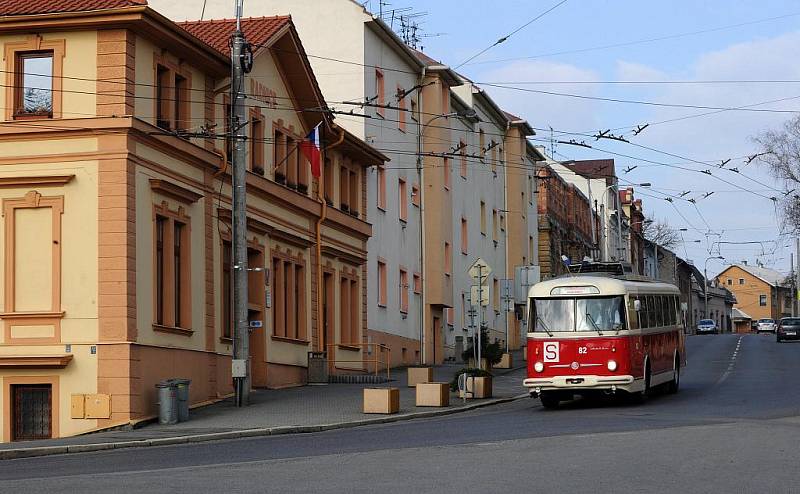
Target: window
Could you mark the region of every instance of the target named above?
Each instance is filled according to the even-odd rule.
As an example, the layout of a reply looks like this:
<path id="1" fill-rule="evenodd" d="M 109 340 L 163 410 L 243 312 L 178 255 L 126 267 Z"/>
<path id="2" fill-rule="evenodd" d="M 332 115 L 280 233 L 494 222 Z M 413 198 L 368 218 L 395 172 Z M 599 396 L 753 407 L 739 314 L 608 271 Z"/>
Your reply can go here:
<path id="1" fill-rule="evenodd" d="M 497 242 L 499 237 L 499 232 L 498 234 L 499 229 L 498 212 L 495 208 L 492 212 L 493 231 L 493 235 L 492 237 L 495 242 Z"/>
<path id="2" fill-rule="evenodd" d="M 405 92 L 401 86 L 398 86 L 397 89 L 398 111 L 398 129 L 403 132 L 407 131 L 406 130 L 406 103 Z"/>
<path id="3" fill-rule="evenodd" d="M 275 174 L 275 181 L 284 185 L 286 182 L 287 143 L 287 136 L 279 129 L 275 129 L 273 133 L 273 166 Z"/>
<path id="4" fill-rule="evenodd" d="M 481 157 L 481 160 L 484 161 L 485 159 L 486 147 L 485 138 L 485 134 L 483 129 L 479 129 L 479 153 Z"/>
<path id="5" fill-rule="evenodd" d="M 416 184 L 412 184 L 411 195 L 411 203 L 415 206 L 419 207 L 420 205 L 420 193 L 419 186 Z"/>
<path id="6" fill-rule="evenodd" d="M 222 338 L 227 339 L 232 339 L 233 317 L 233 313 L 232 308 L 233 304 L 232 295 L 232 286 L 233 282 L 232 275 L 232 247 L 230 242 L 224 241 L 222 248 L 222 334 Z"/>
<path id="7" fill-rule="evenodd" d="M 307 336 L 305 262 L 300 256 L 294 257 L 289 254 L 275 251 L 272 258 L 272 270 L 274 299 L 273 304 L 273 333 L 275 337 L 304 341 Z"/>
<path id="8" fill-rule="evenodd" d="M 726 284 L 729 286 L 733 285 L 732 284 L 732 279 L 728 278 L 726 281 Z"/>
<path id="9" fill-rule="evenodd" d="M 497 143 L 493 140 L 492 140 L 490 145 L 491 149 L 491 170 L 496 173 L 497 165 L 497 161 L 498 157 L 497 152 Z"/>
<path id="10" fill-rule="evenodd" d="M 450 276 L 452 271 L 452 259 L 451 246 L 449 242 L 444 242 L 444 272 L 446 276 Z"/>
<path id="11" fill-rule="evenodd" d="M 454 308 L 446 308 L 445 310 L 445 314 L 446 324 L 449 326 L 454 326 Z"/>
<path id="12" fill-rule="evenodd" d="M 378 183 L 377 194 L 377 207 L 382 210 L 386 211 L 386 184 L 385 169 L 379 166 L 377 169 L 377 179 Z"/>
<path id="13" fill-rule="evenodd" d="M 744 285 L 745 283 L 745 282 L 744 278 L 739 278 L 738 280 L 738 284 L 740 285 Z"/>
<path id="14" fill-rule="evenodd" d="M 377 107 L 375 112 L 382 117 L 385 117 L 385 87 L 384 74 L 380 69 L 376 69 L 376 87 L 375 85 L 376 103 Z"/>
<path id="15" fill-rule="evenodd" d="M 444 178 L 443 182 L 444 184 L 444 188 L 449 190 L 451 185 L 451 176 L 452 172 L 451 169 L 450 158 L 444 156 L 443 161 L 443 168 Z"/>
<path id="16" fill-rule="evenodd" d="M 359 213 L 358 174 L 355 170 L 351 169 L 349 171 L 349 192 L 350 196 L 349 205 L 350 211 L 352 215 L 358 217 Z"/>
<path id="17" fill-rule="evenodd" d="M 481 234 L 485 236 L 487 233 L 487 225 L 486 206 L 485 202 L 481 200 L 480 205 L 480 228 Z"/>
<path id="18" fill-rule="evenodd" d="M 499 215 L 500 226 L 500 230 L 504 232 L 505 230 L 505 216 L 504 212 L 500 212 Z"/>
<path id="19" fill-rule="evenodd" d="M 382 260 L 378 260 L 378 305 L 382 307 L 386 307 L 387 303 L 387 271 L 386 262 Z"/>
<path id="20" fill-rule="evenodd" d="M 32 52 L 18 53 L 16 63 L 17 71 L 15 85 L 17 92 L 14 112 L 16 116 L 30 116 L 53 117 L 53 67 L 54 56 L 53 51 L 38 51 Z"/>
<path id="21" fill-rule="evenodd" d="M 359 342 L 359 302 L 358 281 L 354 274 L 350 275 L 343 271 L 340 281 L 340 341 L 345 344 L 355 344 Z"/>
<path id="22" fill-rule="evenodd" d="M 763 307 L 763 306 L 767 306 L 767 295 L 763 294 L 759 296 L 759 305 Z"/>
<path id="23" fill-rule="evenodd" d="M 323 172 L 324 176 L 324 197 L 328 205 L 333 206 L 334 181 L 334 171 L 332 160 L 329 158 L 325 158 L 324 163 L 324 168 Z"/>
<path id="24" fill-rule="evenodd" d="M 399 209 L 399 219 L 404 222 L 408 221 L 407 220 L 408 214 L 408 199 L 406 181 L 402 178 L 398 180 Z"/>
<path id="25" fill-rule="evenodd" d="M 409 296 L 408 273 L 405 269 L 401 267 L 399 271 L 399 301 L 400 311 L 404 313 L 408 313 L 409 303 Z"/>
<path id="26" fill-rule="evenodd" d="M 414 273 L 413 276 L 413 290 L 415 294 L 421 294 L 422 290 L 422 285 L 421 274 L 419 273 Z"/>
<path id="27" fill-rule="evenodd" d="M 167 130 L 184 130 L 190 127 L 190 95 L 191 81 L 188 74 L 180 73 L 174 68 L 165 63 L 157 63 L 155 76 L 156 80 L 155 95 L 156 125 Z"/>
<path id="28" fill-rule="evenodd" d="M 468 226 L 466 218 L 461 218 L 461 250 L 462 254 L 467 255 L 468 253 Z"/>
<path id="29" fill-rule="evenodd" d="M 462 139 L 459 143 L 460 165 L 460 173 L 462 178 L 467 179 L 467 163 L 466 148 L 466 144 Z"/>
<path id="30" fill-rule="evenodd" d="M 500 297 L 499 283 L 498 279 L 493 277 L 492 287 L 492 291 L 493 307 L 495 311 L 499 310 L 499 301 Z"/>
<path id="31" fill-rule="evenodd" d="M 418 108 L 418 104 L 416 99 L 411 97 L 410 102 L 410 109 L 411 119 L 415 121 L 419 121 Z"/>
<path id="32" fill-rule="evenodd" d="M 177 130 L 184 130 L 190 128 L 189 113 L 189 103 L 190 99 L 189 90 L 189 82 L 187 78 L 179 74 L 175 74 L 174 81 L 174 86 L 173 109 L 172 113 L 174 120 L 174 128 Z"/>
<path id="33" fill-rule="evenodd" d="M 171 129 L 170 106 L 172 82 L 171 77 L 171 71 L 166 67 L 162 65 L 157 65 L 156 72 L 156 125 L 164 129 Z"/>
<path id="34" fill-rule="evenodd" d="M 191 328 L 190 242 L 189 235 L 188 218 L 171 211 L 165 206 L 156 206 L 155 229 L 155 309 L 154 320 L 156 325 L 173 328 Z"/>
<path id="35" fill-rule="evenodd" d="M 349 189 L 350 185 L 349 176 L 349 172 L 348 168 L 344 166 L 340 166 L 339 187 L 339 191 L 340 209 L 345 212 L 349 212 L 350 208 L 350 193 Z"/>
<path id="36" fill-rule="evenodd" d="M 250 170 L 260 175 L 264 174 L 265 167 L 264 158 L 264 124 L 262 115 L 257 112 L 251 112 L 250 119 Z"/>

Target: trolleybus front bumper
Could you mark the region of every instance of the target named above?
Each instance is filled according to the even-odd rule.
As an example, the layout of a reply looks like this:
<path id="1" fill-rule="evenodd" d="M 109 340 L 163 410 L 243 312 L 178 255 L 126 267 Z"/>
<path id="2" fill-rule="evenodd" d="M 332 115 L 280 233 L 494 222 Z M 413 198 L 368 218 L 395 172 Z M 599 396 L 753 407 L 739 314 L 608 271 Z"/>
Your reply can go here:
<path id="1" fill-rule="evenodd" d="M 630 375 L 609 376 L 587 375 L 575 375 L 571 376 L 563 376 L 532 378 L 527 378 L 522 382 L 525 387 L 532 388 L 532 392 L 538 393 L 542 391 L 557 390 L 566 390 L 570 389 L 579 390 L 593 389 L 600 390 L 612 390 L 635 391 L 635 378 Z"/>

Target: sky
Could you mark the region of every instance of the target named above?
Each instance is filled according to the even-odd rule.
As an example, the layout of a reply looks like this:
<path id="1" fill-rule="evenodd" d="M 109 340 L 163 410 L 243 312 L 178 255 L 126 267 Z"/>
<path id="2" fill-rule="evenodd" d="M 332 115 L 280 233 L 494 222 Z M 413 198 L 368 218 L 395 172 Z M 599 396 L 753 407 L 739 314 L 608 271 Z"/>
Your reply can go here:
<path id="1" fill-rule="evenodd" d="M 800 81 L 800 67 L 796 57 L 800 43 L 800 2 L 772 0 L 748 1 L 723 0 L 658 2 L 622 0 L 569 0 L 465 65 L 459 65 L 562 0 L 391 0 L 385 11 L 409 7 L 426 15 L 417 18 L 425 35 L 421 42 L 426 53 L 461 72 L 487 91 L 503 108 L 524 118 L 538 131 L 534 143 L 550 146 L 551 131 L 555 140 L 586 141 L 592 149 L 556 143 L 556 160 L 614 158 L 621 185 L 651 182 L 651 188 L 635 187 L 637 196 L 643 199 L 645 214 L 681 230 L 685 242 L 675 249 L 678 256 L 690 258 L 701 270 L 708 261 L 709 277 L 727 265 L 745 260 L 788 272 L 793 240 L 781 234 L 772 196 L 779 196 L 785 185 L 774 181 L 757 160 L 745 165 L 746 157 L 759 151 L 752 138 L 765 130 L 778 128 L 800 111 L 800 82 L 757 83 L 740 81 Z M 732 108 L 781 99 L 787 100 L 751 107 L 784 112 L 725 111 L 602 101 L 526 91 L 546 91 L 594 97 L 717 108 Z M 607 128 L 631 141 L 596 140 L 591 136 Z M 643 124 L 652 124 L 635 137 L 631 129 Z M 378 14 L 378 0 L 372 0 L 366 7 Z M 693 117 L 663 124 L 658 122 L 688 116 Z M 724 242 L 762 242 L 758 244 L 730 244 Z M 714 166 L 730 158 L 724 169 Z M 700 84 L 685 81 L 718 81 Z M 712 177 L 698 171 L 712 170 Z M 722 255 L 724 260 L 707 258 Z"/>

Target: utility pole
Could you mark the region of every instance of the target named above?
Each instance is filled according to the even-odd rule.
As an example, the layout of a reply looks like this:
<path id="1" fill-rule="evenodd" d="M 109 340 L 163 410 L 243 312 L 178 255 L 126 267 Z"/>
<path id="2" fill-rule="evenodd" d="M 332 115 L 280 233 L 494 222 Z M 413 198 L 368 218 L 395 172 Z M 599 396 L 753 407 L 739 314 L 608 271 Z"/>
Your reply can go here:
<path id="1" fill-rule="evenodd" d="M 792 295 L 793 302 L 793 306 L 797 303 L 798 309 L 798 314 L 800 314 L 800 267 L 797 269 L 795 269 L 794 293 Z M 800 238 L 796 238 L 796 258 L 799 265 L 800 263 Z"/>
<path id="2" fill-rule="evenodd" d="M 233 133 L 234 147 L 232 169 L 232 240 L 234 281 L 233 286 L 234 322 L 234 337 L 232 375 L 234 379 L 236 403 L 237 407 L 245 406 L 249 403 L 250 381 L 248 304 L 248 267 L 246 235 L 246 137 L 245 129 L 246 119 L 244 77 L 250 67 L 245 68 L 247 52 L 246 43 L 241 28 L 243 0 L 236 0 L 236 30 L 232 36 L 231 117 L 230 129 Z"/>
<path id="3" fill-rule="evenodd" d="M 796 317 L 796 284 L 795 282 L 796 278 L 794 262 L 794 253 L 790 253 L 790 275 L 791 279 L 789 284 L 792 291 L 792 298 L 791 313 L 792 317 Z"/>

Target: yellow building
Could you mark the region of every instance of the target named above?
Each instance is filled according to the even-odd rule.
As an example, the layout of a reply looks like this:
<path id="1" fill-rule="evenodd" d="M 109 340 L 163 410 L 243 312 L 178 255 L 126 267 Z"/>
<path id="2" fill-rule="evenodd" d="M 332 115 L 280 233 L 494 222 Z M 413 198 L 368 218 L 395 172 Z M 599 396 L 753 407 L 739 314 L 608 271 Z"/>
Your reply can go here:
<path id="1" fill-rule="evenodd" d="M 5 78 L 5 108 L 0 125 L 1 277 L 0 305 L 0 429 L 3 441 L 66 436 L 152 417 L 156 412 L 156 382 L 169 377 L 191 378 L 191 404 L 214 401 L 230 394 L 231 312 L 229 139 L 229 63 L 228 40 L 234 23 L 217 21 L 177 25 L 147 7 L 143 0 L 97 0 L 78 2 L 50 0 L 0 7 L 0 72 Z M 303 110 L 326 107 L 290 17 L 249 19 L 243 28 L 255 51 L 254 71 L 248 75 L 248 214 L 249 268 L 264 268 L 250 274 L 250 319 L 265 322 L 249 336 L 254 387 L 280 387 L 305 383 L 308 351 L 329 350 L 339 360 L 358 361 L 365 352 L 366 242 L 372 232 L 365 216 L 365 167 L 382 165 L 387 158 L 336 126 L 328 112 Z M 327 144 L 322 177 L 316 181 L 297 145 L 320 123 Z M 362 363 L 342 364 L 343 370 L 364 368 Z"/>
<path id="2" fill-rule="evenodd" d="M 775 320 L 792 315 L 792 302 L 791 289 L 783 284 L 786 276 L 774 270 L 760 266 L 751 266 L 745 263 L 729 266 L 716 277 L 718 285 L 726 288 L 733 293 L 737 301 L 734 307 L 743 312 L 754 321 L 764 318 Z"/>

